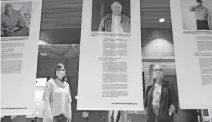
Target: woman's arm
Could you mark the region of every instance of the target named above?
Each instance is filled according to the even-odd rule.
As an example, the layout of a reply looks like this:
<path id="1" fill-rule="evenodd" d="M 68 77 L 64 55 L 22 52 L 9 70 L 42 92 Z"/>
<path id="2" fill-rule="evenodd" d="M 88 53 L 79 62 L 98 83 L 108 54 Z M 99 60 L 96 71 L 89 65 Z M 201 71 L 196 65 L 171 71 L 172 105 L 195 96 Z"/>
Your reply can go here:
<path id="1" fill-rule="evenodd" d="M 68 83 L 69 96 L 68 101 L 68 111 L 69 109 L 68 114 L 68 118 L 69 122 L 71 122 L 72 118 L 72 98 L 69 85 Z"/>
<path id="2" fill-rule="evenodd" d="M 173 85 L 171 82 L 169 87 L 170 97 L 171 102 L 170 100 L 171 103 L 171 106 L 174 106 L 174 109 L 175 113 L 178 113 L 179 105 L 179 100 L 177 92 L 177 90 Z"/>
<path id="3" fill-rule="evenodd" d="M 48 81 L 44 89 L 43 98 L 42 99 L 44 102 L 44 117 L 47 118 L 53 118 L 53 117 L 51 109 L 50 101 L 51 101 L 52 94 L 53 90 L 52 92 L 52 86 L 51 81 Z"/>

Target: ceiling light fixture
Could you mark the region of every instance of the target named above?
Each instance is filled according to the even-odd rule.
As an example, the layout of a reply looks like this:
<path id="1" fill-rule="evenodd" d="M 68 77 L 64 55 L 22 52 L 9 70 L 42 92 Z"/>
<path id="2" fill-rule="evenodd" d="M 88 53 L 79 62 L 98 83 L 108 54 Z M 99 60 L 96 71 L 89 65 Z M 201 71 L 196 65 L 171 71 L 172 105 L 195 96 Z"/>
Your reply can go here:
<path id="1" fill-rule="evenodd" d="M 45 56 L 47 56 L 47 53 L 40 53 L 40 55 Z"/>
<path id="2" fill-rule="evenodd" d="M 165 22 L 165 18 L 161 18 L 160 17 L 159 22 L 163 23 L 161 22 Z"/>

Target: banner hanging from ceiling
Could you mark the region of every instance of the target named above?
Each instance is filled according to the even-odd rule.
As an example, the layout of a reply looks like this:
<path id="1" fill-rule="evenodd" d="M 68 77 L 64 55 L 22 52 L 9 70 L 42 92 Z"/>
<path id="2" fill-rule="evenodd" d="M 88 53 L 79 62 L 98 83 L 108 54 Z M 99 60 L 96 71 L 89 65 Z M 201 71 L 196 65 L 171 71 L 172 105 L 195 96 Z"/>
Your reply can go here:
<path id="1" fill-rule="evenodd" d="M 78 97 L 77 109 L 80 110 L 143 110 L 142 75 L 141 45 L 140 15 L 140 0 L 122 0 L 114 2 L 114 0 L 83 0 L 82 22 L 81 31 L 80 57 L 79 68 Z"/>
<path id="2" fill-rule="evenodd" d="M 177 75 L 177 79 L 179 95 L 180 109 L 205 109 L 212 108 L 212 94 L 211 96 L 212 90 L 212 21 L 211 17 L 212 13 L 212 0 L 171 0 L 170 3 L 173 34 L 175 50 L 176 65 Z"/>
<path id="3" fill-rule="evenodd" d="M 38 43 L 40 30 L 41 8 L 42 4 L 42 0 L 5 0 L 0 2 L 1 4 L 1 35 L 0 39 L 1 43 L 1 107 L 0 105 L 1 111 L 1 115 L 22 115 L 31 114 L 34 112 L 35 98 L 36 73 L 37 65 Z"/>

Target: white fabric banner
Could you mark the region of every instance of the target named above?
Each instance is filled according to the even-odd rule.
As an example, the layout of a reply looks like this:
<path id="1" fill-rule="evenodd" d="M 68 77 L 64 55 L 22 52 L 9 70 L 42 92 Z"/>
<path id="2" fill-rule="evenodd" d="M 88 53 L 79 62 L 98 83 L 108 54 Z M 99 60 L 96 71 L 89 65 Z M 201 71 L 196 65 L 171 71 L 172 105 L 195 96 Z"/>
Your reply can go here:
<path id="1" fill-rule="evenodd" d="M 170 0 L 171 7 L 172 25 L 175 50 L 175 57 L 177 74 L 177 78 L 179 97 L 180 109 L 205 109 L 212 108 L 212 48 L 212 23 L 211 19 L 212 11 L 212 0 L 202 0 L 204 1 L 198 0 L 199 1 L 193 0 Z"/>
<path id="2" fill-rule="evenodd" d="M 140 0 L 122 0 L 119 2 L 112 2 L 112 0 L 83 0 L 82 22 L 81 33 L 80 58 L 79 69 L 78 96 L 78 100 L 77 109 L 80 110 L 143 110 L 142 70 L 141 49 L 141 41 L 140 18 Z"/>
<path id="3" fill-rule="evenodd" d="M 1 4 L 1 38 L 0 37 L 1 45 L 1 108 L 1 115 L 23 115 L 30 114 L 34 112 L 35 100 L 36 73 L 37 69 L 37 63 L 38 45 L 40 29 L 41 10 L 42 4 L 42 0 L 5 0 L 0 2 Z"/>

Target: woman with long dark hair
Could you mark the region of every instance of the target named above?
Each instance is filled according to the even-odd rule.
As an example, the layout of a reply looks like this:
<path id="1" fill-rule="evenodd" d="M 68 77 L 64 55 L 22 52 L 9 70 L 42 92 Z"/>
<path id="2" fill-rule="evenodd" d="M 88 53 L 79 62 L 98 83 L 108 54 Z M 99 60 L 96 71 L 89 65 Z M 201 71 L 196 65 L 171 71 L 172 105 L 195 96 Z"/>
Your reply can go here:
<path id="1" fill-rule="evenodd" d="M 51 78 L 48 80 L 44 90 L 43 98 L 44 104 L 44 121 L 53 122 L 71 122 L 72 117 L 71 104 L 72 101 L 71 96 L 69 85 L 66 81 L 67 80 L 66 75 L 66 71 L 64 66 L 62 63 L 58 63 L 54 68 L 52 78 Z"/>

